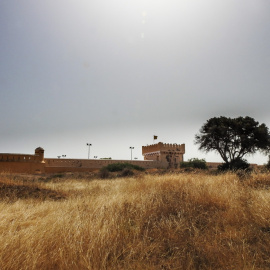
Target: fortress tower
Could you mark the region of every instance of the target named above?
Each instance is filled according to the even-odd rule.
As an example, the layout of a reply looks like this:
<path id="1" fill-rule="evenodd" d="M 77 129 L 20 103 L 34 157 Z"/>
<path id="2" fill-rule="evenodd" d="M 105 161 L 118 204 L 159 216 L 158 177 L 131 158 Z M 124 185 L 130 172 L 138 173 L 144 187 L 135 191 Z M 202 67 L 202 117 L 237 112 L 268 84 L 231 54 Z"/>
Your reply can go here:
<path id="1" fill-rule="evenodd" d="M 44 163 L 44 149 L 40 147 L 39 147 L 35 149 L 35 156 L 37 156 L 39 161 L 43 163 Z"/>
<path id="2" fill-rule="evenodd" d="M 161 142 L 157 143 L 159 144 L 155 144 L 147 146 L 143 146 L 142 149 L 142 153 L 144 157 L 144 160 L 149 160 L 160 161 L 161 165 L 161 167 L 170 168 L 178 168 L 180 163 L 184 160 L 185 148 L 185 144 L 165 144 Z"/>

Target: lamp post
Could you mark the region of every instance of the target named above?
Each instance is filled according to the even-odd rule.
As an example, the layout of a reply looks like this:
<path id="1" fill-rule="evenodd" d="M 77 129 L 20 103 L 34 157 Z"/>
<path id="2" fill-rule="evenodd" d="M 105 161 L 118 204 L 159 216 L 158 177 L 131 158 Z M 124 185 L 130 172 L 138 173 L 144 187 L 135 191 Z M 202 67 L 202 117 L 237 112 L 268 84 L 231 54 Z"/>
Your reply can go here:
<path id="1" fill-rule="evenodd" d="M 133 147 L 129 147 L 131 150 L 131 161 L 132 159 L 132 150 L 135 148 Z"/>
<path id="2" fill-rule="evenodd" d="M 90 146 L 92 146 L 92 144 L 88 143 L 85 144 L 88 146 L 88 160 L 90 157 Z"/>

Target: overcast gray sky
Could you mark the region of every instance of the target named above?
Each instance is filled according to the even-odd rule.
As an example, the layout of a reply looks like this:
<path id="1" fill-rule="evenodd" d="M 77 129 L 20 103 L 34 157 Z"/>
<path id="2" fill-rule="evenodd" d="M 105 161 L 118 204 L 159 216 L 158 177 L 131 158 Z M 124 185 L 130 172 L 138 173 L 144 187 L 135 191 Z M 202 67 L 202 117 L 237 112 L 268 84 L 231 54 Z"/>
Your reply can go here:
<path id="1" fill-rule="evenodd" d="M 44 147 L 46 158 L 64 154 L 71 158 L 87 158 L 87 143 L 92 143 L 91 156 L 110 157 L 117 159 L 130 159 L 129 147 L 134 146 L 133 156 L 142 159 L 140 146 L 153 143 L 153 135 L 158 135 L 158 141 L 169 143 L 186 143 L 186 159 L 194 157 L 204 158 L 208 161 L 221 161 L 217 155 L 199 152 L 193 142 L 194 136 L 206 120 L 215 116 L 250 116 L 270 127 L 269 92 L 270 74 L 270 0 L 80 0 L 0 0 L 0 119 L 1 129 L 0 152 L 32 153 L 37 146 Z M 250 162 L 265 163 L 268 159 L 260 154 L 248 159 Z"/>

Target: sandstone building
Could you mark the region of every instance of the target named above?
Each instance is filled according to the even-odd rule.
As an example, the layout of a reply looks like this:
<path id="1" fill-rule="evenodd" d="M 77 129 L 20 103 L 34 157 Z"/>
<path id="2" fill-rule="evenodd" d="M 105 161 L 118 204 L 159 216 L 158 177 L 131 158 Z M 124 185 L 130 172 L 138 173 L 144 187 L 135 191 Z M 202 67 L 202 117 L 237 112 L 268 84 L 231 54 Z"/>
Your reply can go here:
<path id="1" fill-rule="evenodd" d="M 183 161 L 183 157 L 185 153 L 185 144 L 165 144 L 159 141 L 159 143 L 142 147 L 142 153 L 144 157 L 144 161 L 136 160 L 113 160 L 91 159 L 69 159 L 47 158 L 44 157 L 44 149 L 40 147 L 36 148 L 34 154 L 10 154 L 0 153 L 0 172 L 21 173 L 50 173 L 73 172 L 85 172 L 95 170 L 114 163 L 126 163 L 126 162 L 146 168 L 175 168 L 179 167 L 179 163 Z"/>
<path id="2" fill-rule="evenodd" d="M 185 152 L 185 144 L 177 145 L 179 144 L 163 144 L 162 142 L 158 142 L 160 143 L 148 146 L 143 146 L 142 149 L 142 153 L 144 157 L 144 160 L 152 160 L 159 161 L 161 166 L 161 167 L 166 168 L 166 167 L 173 168 L 178 168 L 180 163 L 180 162 L 184 161 L 183 157 Z"/>

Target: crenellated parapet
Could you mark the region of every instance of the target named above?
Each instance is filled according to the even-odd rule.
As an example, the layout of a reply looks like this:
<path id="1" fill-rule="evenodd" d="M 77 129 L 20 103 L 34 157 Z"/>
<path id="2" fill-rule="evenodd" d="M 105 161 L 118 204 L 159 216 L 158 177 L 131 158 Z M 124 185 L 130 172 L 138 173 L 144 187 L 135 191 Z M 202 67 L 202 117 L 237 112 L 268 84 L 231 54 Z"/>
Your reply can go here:
<path id="1" fill-rule="evenodd" d="M 164 143 L 160 142 L 152 145 L 142 146 L 142 153 L 143 155 L 147 153 L 155 152 L 168 151 L 176 151 L 183 154 L 185 153 L 185 144 L 176 144 Z"/>

